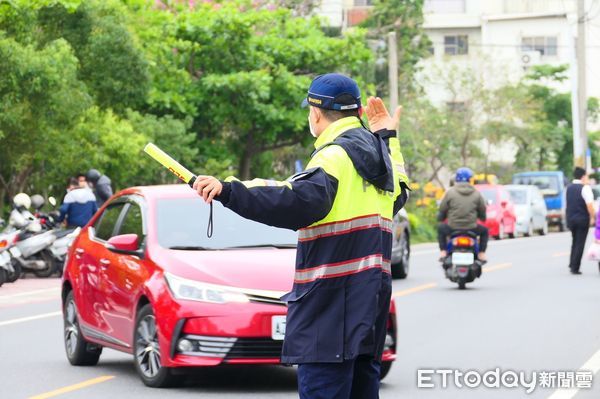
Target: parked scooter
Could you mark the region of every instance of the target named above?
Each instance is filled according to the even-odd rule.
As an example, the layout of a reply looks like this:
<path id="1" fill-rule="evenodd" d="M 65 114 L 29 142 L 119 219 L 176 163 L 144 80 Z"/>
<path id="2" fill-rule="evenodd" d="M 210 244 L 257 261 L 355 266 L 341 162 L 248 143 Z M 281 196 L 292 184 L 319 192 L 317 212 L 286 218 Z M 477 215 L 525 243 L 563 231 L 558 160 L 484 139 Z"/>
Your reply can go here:
<path id="1" fill-rule="evenodd" d="M 16 261 L 16 258 L 21 256 L 20 250 L 15 245 L 19 233 L 18 229 L 13 231 L 6 231 L 0 234 L 0 268 L 4 268 L 7 273 L 5 281 L 11 283 L 15 281 L 21 276 L 22 270 L 20 263 Z"/>
<path id="2" fill-rule="evenodd" d="M 459 289 L 465 289 L 467 283 L 471 282 L 480 277 L 482 272 L 482 267 L 486 262 L 478 260 L 477 257 L 479 250 L 478 239 L 477 235 L 471 232 L 456 232 L 451 235 L 447 248 L 447 257 L 443 260 L 442 265 L 445 270 L 446 277 L 453 282 L 458 283 Z"/>
<path id="3" fill-rule="evenodd" d="M 12 257 L 25 271 L 32 271 L 37 277 L 48 277 L 54 273 L 54 264 L 51 252 L 48 249 L 57 238 L 51 230 L 44 231 L 41 222 L 29 211 L 29 207 L 33 204 L 31 199 L 27 194 L 21 193 L 16 195 L 13 201 L 15 207 L 11 213 L 10 219 L 10 223 L 13 228 L 20 229 L 15 245 L 21 254 L 17 257 Z"/>

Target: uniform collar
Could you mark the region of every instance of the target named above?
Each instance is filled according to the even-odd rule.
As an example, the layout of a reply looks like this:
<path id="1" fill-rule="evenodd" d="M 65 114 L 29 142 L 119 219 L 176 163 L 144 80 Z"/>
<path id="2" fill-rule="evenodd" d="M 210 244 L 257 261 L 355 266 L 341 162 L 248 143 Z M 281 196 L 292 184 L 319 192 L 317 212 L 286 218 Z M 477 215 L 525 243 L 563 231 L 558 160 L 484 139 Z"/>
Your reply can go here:
<path id="1" fill-rule="evenodd" d="M 336 139 L 340 135 L 349 129 L 362 127 L 360 120 L 354 116 L 343 118 L 330 124 L 319 136 L 315 141 L 314 145 L 317 149 L 326 144 L 330 143 Z"/>

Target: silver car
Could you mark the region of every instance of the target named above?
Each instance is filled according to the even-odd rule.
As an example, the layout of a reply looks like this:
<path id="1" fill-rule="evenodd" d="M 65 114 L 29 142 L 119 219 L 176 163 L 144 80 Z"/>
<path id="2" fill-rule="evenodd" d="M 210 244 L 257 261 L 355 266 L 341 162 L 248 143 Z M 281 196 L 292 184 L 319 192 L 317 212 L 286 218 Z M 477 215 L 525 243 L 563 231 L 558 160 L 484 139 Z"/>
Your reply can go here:
<path id="1" fill-rule="evenodd" d="M 409 269 L 410 251 L 410 227 L 407 213 L 405 209 L 401 209 L 394 218 L 393 229 L 393 239 L 391 261 L 391 269 L 393 278 L 403 279 L 407 277 Z"/>
<path id="2" fill-rule="evenodd" d="M 506 185 L 505 187 L 509 192 L 515 207 L 516 219 L 516 232 L 526 236 L 530 236 L 537 232 L 542 235 L 548 234 L 547 208 L 542 194 L 538 187 L 531 185 Z"/>

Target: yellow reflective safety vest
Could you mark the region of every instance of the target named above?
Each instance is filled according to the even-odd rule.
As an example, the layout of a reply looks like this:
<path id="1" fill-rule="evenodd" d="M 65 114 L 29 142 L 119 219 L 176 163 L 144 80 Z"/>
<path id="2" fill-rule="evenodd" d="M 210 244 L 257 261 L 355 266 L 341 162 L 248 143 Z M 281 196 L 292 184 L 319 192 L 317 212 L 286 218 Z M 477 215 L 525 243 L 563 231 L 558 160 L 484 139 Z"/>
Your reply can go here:
<path id="1" fill-rule="evenodd" d="M 392 220 L 394 215 L 406 202 L 408 195 L 408 182 L 398 140 L 394 131 L 380 131 L 374 134 L 365 129 L 357 117 L 348 117 L 334 122 L 316 139 L 314 152 L 306 170 L 283 182 L 260 179 L 244 182 L 228 177 L 218 199 L 227 207 L 245 217 L 275 226 L 298 230 L 298 243 L 293 290 L 282 298 L 288 303 L 286 334 L 282 355 L 282 363 L 340 362 L 362 355 L 382 356 L 391 297 L 391 276 L 390 265 L 392 241 Z"/>

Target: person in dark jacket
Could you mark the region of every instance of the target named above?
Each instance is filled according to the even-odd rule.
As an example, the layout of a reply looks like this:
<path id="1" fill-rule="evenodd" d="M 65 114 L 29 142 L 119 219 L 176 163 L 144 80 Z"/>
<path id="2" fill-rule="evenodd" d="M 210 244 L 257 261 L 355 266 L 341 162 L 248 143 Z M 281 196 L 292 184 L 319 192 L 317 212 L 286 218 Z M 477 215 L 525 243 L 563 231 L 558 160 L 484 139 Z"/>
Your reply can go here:
<path id="1" fill-rule="evenodd" d="M 87 182 L 92 185 L 97 201 L 98 208 L 105 202 L 113 195 L 113 191 L 111 185 L 111 181 L 106 175 L 102 175 L 98 170 L 94 169 L 90 169 L 86 174 Z"/>
<path id="2" fill-rule="evenodd" d="M 327 74 L 314 78 L 304 103 L 309 105 L 309 128 L 315 139 L 315 149 L 306 170 L 285 181 L 257 179 L 243 182 L 231 177 L 223 181 L 210 176 L 198 176 L 193 186 L 207 203 L 215 199 L 243 217 L 274 226 L 298 230 L 296 269 L 292 291 L 281 298 L 289 305 L 281 361 L 286 364 L 298 364 L 298 386 L 301 399 L 361 398 L 370 399 L 378 398 L 380 371 L 391 297 L 391 274 L 392 218 L 407 200 L 408 182 L 396 132 L 400 109 L 391 118 L 381 99 L 369 98 L 367 114 L 373 134 L 362 125 L 360 93 L 356 82 L 341 74 Z"/>
<path id="3" fill-rule="evenodd" d="M 584 168 L 576 167 L 574 171 L 574 179 L 570 185 L 566 188 L 566 213 L 567 227 L 571 230 L 572 236 L 572 243 L 571 247 L 569 268 L 572 274 L 577 275 L 581 274 L 580 269 L 581 260 L 590 226 L 594 225 L 595 214 L 593 204 L 593 193 L 588 183 L 588 177 Z"/>
<path id="4" fill-rule="evenodd" d="M 446 193 L 440 205 L 438 220 L 441 222 L 438 226 L 438 237 L 440 252 L 440 260 L 446 259 L 447 253 L 447 240 L 453 231 L 472 231 L 480 237 L 480 244 L 478 258 L 484 262 L 489 237 L 488 228 L 477 223 L 478 219 L 482 221 L 486 221 L 486 203 L 484 197 L 470 183 L 473 173 L 470 169 L 462 167 L 457 170 L 454 184 Z M 447 219 L 446 223 L 443 222 Z"/>
<path id="5" fill-rule="evenodd" d="M 79 182 L 77 178 L 70 178 L 68 182 L 68 191 L 59 210 L 60 214 L 58 218 L 59 223 L 66 219 L 67 224 L 67 228 L 72 229 L 85 226 L 98 209 L 95 196 L 91 190 L 92 189 L 80 187 Z"/>

